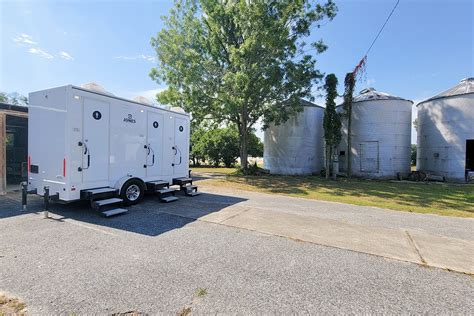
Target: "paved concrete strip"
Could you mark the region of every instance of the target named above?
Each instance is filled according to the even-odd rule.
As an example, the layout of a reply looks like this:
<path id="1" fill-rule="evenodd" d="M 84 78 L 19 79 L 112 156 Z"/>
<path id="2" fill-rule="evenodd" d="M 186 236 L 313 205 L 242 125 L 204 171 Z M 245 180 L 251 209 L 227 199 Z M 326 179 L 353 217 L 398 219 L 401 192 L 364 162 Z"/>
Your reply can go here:
<path id="1" fill-rule="evenodd" d="M 330 202 L 304 198 L 265 193 L 213 187 L 208 187 L 199 183 L 201 191 L 206 192 L 195 200 L 203 203 L 214 202 L 217 197 L 230 197 L 243 199 L 239 205 L 254 208 L 264 208 L 273 211 L 289 213 L 298 215 L 313 216 L 321 218 L 334 220 L 371 227 L 376 226 L 391 229 L 397 229 L 413 231 L 418 231 L 435 235 L 474 241 L 474 218 L 461 218 L 397 211 L 368 206 L 351 205 L 338 202 Z"/>
<path id="2" fill-rule="evenodd" d="M 225 221 L 240 215 L 241 213 L 251 210 L 247 207 L 245 207 L 236 205 L 234 206 L 227 207 L 218 212 L 214 212 L 204 216 L 198 219 L 214 223 L 222 223 Z"/>
<path id="3" fill-rule="evenodd" d="M 187 207 L 170 210 L 163 210 L 163 212 L 197 220 L 260 232 L 318 244 L 361 252 L 399 260 L 442 268 L 465 273 L 474 274 L 473 258 L 470 254 L 474 253 L 474 246 L 471 241 L 447 237 L 443 237 L 421 232 L 372 226 L 367 226 L 311 216 L 280 212 L 260 207 L 257 208 L 244 204 L 225 207 L 218 211 L 210 213 L 200 209 Z"/>
<path id="4" fill-rule="evenodd" d="M 441 268 L 472 274 L 474 274 L 474 242 L 452 238 L 437 236 L 416 232 L 409 232 L 415 242 L 422 256 L 428 265 Z"/>
<path id="5" fill-rule="evenodd" d="M 362 226 L 343 223 L 336 221 L 307 216 L 300 216 L 292 214 L 278 213 L 273 213 L 259 209 L 252 209 L 225 221 L 222 224 L 235 227 L 248 229 L 266 233 L 314 243 L 362 252 L 421 264 L 419 257 L 410 244 L 403 231 L 380 228 L 370 228 Z"/>

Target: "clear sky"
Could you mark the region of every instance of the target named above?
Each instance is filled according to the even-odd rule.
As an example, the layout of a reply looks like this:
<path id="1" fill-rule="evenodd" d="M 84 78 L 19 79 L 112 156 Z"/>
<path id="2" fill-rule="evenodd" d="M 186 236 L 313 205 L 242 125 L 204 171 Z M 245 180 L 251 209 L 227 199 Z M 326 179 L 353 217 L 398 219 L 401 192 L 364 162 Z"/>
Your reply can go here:
<path id="1" fill-rule="evenodd" d="M 172 0 L 138 1 L 0 1 L 0 90 L 6 92 L 18 92 L 27 96 L 28 92 L 66 84 L 80 84 L 93 81 L 98 83 L 114 94 L 128 98 L 138 95 L 153 96 L 158 90 L 163 88 L 149 78 L 148 73 L 156 62 L 154 52 L 150 45 L 150 38 L 164 26 L 159 16 L 166 15 L 172 5 Z M 460 79 L 474 76 L 474 0 L 401 0 L 397 9 L 377 42 L 368 55 L 366 81 L 359 84 L 357 91 L 368 86 L 418 102 L 458 83 Z M 311 37 L 315 39 L 322 38 L 329 47 L 327 51 L 317 57 L 319 69 L 326 73 L 334 72 L 340 80 L 339 91 L 343 91 L 342 83 L 346 72 L 351 71 L 364 54 L 396 1 L 392 0 L 335 0 L 340 12 L 333 21 L 315 29 Z"/>

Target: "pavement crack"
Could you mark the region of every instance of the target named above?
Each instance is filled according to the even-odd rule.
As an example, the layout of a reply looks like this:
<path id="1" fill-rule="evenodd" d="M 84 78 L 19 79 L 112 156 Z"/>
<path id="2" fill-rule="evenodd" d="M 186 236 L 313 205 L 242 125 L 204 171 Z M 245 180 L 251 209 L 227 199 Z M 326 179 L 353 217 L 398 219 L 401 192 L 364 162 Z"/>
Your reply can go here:
<path id="1" fill-rule="evenodd" d="M 419 257 L 420 260 L 423 265 L 427 265 L 427 263 L 423 257 L 420 250 L 417 245 L 415 241 L 408 231 L 406 229 L 405 232 L 409 241 L 410 245 L 412 246 Z"/>

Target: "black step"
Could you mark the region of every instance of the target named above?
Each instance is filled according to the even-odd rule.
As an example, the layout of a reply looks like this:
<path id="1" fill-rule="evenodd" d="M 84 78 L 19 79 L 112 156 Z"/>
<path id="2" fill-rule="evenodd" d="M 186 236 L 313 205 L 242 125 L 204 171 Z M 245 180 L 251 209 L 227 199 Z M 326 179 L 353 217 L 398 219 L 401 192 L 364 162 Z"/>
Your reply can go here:
<path id="1" fill-rule="evenodd" d="M 196 191 L 191 191 L 193 192 L 186 192 L 186 195 L 189 196 L 193 197 L 194 196 L 200 195 L 200 192 Z"/>
<path id="2" fill-rule="evenodd" d="M 152 181 L 146 182 L 146 184 L 147 190 L 153 192 L 160 189 L 167 187 L 169 187 L 169 185 L 168 181 L 158 180 L 154 181 Z"/>
<path id="3" fill-rule="evenodd" d="M 99 199 L 105 199 L 117 196 L 118 192 L 118 189 L 107 187 L 103 187 L 101 188 L 89 189 L 85 190 L 81 190 L 81 198 L 84 199 L 96 200 Z"/>
<path id="4" fill-rule="evenodd" d="M 188 184 L 192 184 L 192 178 L 186 177 L 180 177 L 182 178 L 177 178 L 173 179 L 173 185 L 180 185 L 180 186 Z"/>
<path id="5" fill-rule="evenodd" d="M 196 191 L 198 191 L 198 187 L 195 185 L 185 185 L 181 186 L 181 191 L 185 193 L 186 195 L 190 196 L 194 196 L 200 194 Z"/>
<path id="6" fill-rule="evenodd" d="M 98 210 L 103 207 L 117 204 L 121 204 L 123 201 L 122 199 L 118 198 L 108 198 L 110 199 L 96 200 L 92 201 L 91 203 L 91 207 L 94 209 Z"/>
<path id="7" fill-rule="evenodd" d="M 166 203 L 172 202 L 178 200 L 178 198 L 174 196 L 166 196 L 168 197 L 164 197 L 160 198 L 160 201 Z"/>
<path id="8" fill-rule="evenodd" d="M 163 189 L 156 190 L 156 194 L 157 193 L 161 196 L 162 196 L 169 194 L 167 195 L 171 194 L 174 195 L 176 190 L 167 188 L 163 188 Z"/>
<path id="9" fill-rule="evenodd" d="M 129 211 L 127 209 L 119 208 L 115 208 L 117 209 L 112 209 L 105 211 L 101 212 L 103 216 L 108 217 L 114 216 L 116 215 L 123 214 Z"/>

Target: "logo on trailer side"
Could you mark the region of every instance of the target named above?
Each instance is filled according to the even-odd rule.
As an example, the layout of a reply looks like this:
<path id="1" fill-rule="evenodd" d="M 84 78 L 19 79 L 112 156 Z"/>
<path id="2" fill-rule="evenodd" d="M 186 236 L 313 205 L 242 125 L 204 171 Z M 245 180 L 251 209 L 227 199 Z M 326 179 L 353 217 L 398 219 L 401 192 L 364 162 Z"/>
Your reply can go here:
<path id="1" fill-rule="evenodd" d="M 133 119 L 132 114 L 128 114 L 128 116 L 122 120 L 125 122 L 130 123 L 136 123 L 136 121 L 137 120 Z"/>

